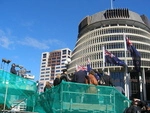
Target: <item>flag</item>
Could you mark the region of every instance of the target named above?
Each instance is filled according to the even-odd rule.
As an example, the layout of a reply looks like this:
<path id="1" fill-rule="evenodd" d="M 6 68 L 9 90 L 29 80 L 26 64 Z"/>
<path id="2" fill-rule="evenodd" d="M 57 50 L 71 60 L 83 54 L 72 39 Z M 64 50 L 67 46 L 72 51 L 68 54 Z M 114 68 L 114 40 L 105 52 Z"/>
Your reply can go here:
<path id="1" fill-rule="evenodd" d="M 96 70 L 91 68 L 91 62 L 89 58 L 87 60 L 87 73 L 88 75 L 91 70 L 92 70 L 96 73 L 94 75 L 97 80 L 99 80 L 102 75 L 97 71 Z"/>
<path id="2" fill-rule="evenodd" d="M 132 43 L 127 37 L 126 39 L 127 49 L 130 51 L 133 62 L 134 67 L 137 72 L 140 72 L 141 60 L 141 55 L 140 54 L 132 44 Z"/>
<path id="3" fill-rule="evenodd" d="M 105 62 L 112 64 L 118 65 L 121 66 L 125 66 L 126 64 L 121 60 L 110 52 L 106 50 L 105 51 Z"/>
<path id="4" fill-rule="evenodd" d="M 79 70 L 86 71 L 87 71 L 87 67 L 86 66 L 78 65 L 76 63 L 76 71 L 81 71 Z"/>

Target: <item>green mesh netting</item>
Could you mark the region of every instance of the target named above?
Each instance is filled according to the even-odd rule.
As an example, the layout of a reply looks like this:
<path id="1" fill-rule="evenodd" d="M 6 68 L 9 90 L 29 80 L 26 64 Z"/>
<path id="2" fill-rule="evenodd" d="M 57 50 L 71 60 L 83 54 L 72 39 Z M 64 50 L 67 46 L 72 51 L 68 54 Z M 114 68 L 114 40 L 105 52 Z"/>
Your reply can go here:
<path id="1" fill-rule="evenodd" d="M 10 109 L 18 105 L 19 103 L 24 102 L 24 103 L 26 107 L 26 109 L 31 108 L 33 109 L 35 103 L 35 94 L 37 89 L 36 87 L 36 83 L 32 81 L 21 77 L 10 73 L 3 70 L 0 70 L 0 102 L 1 106 L 2 106 L 6 105 L 5 106 L 6 109 Z M 0 108 L 1 110 L 4 108 Z M 31 97 L 33 97 L 34 95 L 34 98 Z"/>
<path id="2" fill-rule="evenodd" d="M 123 113 L 124 109 L 129 106 L 130 102 L 126 97 L 119 92 L 114 87 L 102 86 L 97 86 L 84 84 L 80 84 L 71 82 L 66 82 L 62 81 L 61 85 L 56 86 L 45 92 L 39 95 L 36 91 L 36 83 L 27 79 L 25 79 L 16 75 L 8 73 L 3 70 L 0 70 L 0 104 L 6 105 L 6 109 L 10 109 L 19 103 L 24 102 L 26 107 L 25 111 L 29 111 L 41 113 Z"/>
<path id="3" fill-rule="evenodd" d="M 36 100 L 37 100 L 35 104 L 35 111 L 39 112 L 40 113 L 123 113 L 124 109 L 129 106 L 130 102 L 126 97 L 119 92 L 114 87 L 102 86 L 97 86 L 84 84 L 80 84 L 71 82 L 65 82 L 63 81 L 60 85 L 56 86 L 45 92 L 39 95 Z"/>

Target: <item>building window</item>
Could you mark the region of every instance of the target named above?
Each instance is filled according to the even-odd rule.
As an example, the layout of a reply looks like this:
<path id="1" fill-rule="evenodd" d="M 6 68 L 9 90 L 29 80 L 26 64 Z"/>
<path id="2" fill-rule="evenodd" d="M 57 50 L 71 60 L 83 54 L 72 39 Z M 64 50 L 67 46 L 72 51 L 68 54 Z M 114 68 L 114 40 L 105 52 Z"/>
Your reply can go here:
<path id="1" fill-rule="evenodd" d="M 66 56 L 62 56 L 62 58 L 66 58 Z"/>
<path id="2" fill-rule="evenodd" d="M 52 58 L 52 60 L 55 60 L 57 58 Z"/>
<path id="3" fill-rule="evenodd" d="M 63 54 L 66 54 L 66 50 L 63 50 Z"/>
<path id="4" fill-rule="evenodd" d="M 51 74 L 51 76 L 54 76 L 54 74 Z"/>
<path id="5" fill-rule="evenodd" d="M 46 61 L 46 59 L 41 60 L 44 61 Z"/>
<path id="6" fill-rule="evenodd" d="M 49 80 L 49 78 L 45 78 L 45 80 Z"/>
<path id="7" fill-rule="evenodd" d="M 62 61 L 66 61 L 66 59 L 62 59 Z"/>
<path id="8" fill-rule="evenodd" d="M 43 54 L 43 58 L 46 58 L 46 54 Z"/>
<path id="9" fill-rule="evenodd" d="M 56 72 L 60 72 L 60 70 L 56 70 Z"/>
<path id="10" fill-rule="evenodd" d="M 50 70 L 50 68 L 46 68 L 46 70 Z"/>
<path id="11" fill-rule="evenodd" d="M 59 69 L 61 67 L 56 67 L 56 69 Z"/>
<path id="12" fill-rule="evenodd" d="M 68 51 L 68 55 L 70 55 L 71 51 L 69 49 Z"/>
<path id="13" fill-rule="evenodd" d="M 61 68 L 66 68 L 66 66 L 61 66 Z"/>
<path id="14" fill-rule="evenodd" d="M 48 71 L 46 71 L 46 73 L 51 73 Z"/>
<path id="15" fill-rule="evenodd" d="M 60 57 L 57 57 L 57 59 L 60 59 Z"/>

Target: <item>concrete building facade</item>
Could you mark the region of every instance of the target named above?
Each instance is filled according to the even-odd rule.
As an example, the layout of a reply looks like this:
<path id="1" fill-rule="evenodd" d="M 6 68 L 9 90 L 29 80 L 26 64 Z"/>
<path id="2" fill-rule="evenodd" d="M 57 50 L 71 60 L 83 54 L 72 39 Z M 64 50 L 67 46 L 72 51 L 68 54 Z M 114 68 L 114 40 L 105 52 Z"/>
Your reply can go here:
<path id="1" fill-rule="evenodd" d="M 72 53 L 71 62 L 69 66 L 69 73 L 73 73 L 75 69 L 75 64 L 82 65 L 86 65 L 87 61 L 87 58 L 90 58 L 91 62 L 91 68 L 96 69 L 100 72 L 102 72 L 103 64 L 103 53 L 102 48 L 104 45 L 105 49 L 106 49 L 112 53 L 120 59 L 124 61 L 127 59 L 128 70 L 129 78 L 130 76 L 128 83 L 130 84 L 129 87 L 130 92 L 129 94 L 130 98 L 135 97 L 140 98 L 144 100 L 150 100 L 150 92 L 148 89 L 150 86 L 150 31 L 150 22 L 146 16 L 144 15 L 140 15 L 134 12 L 127 9 L 109 9 L 111 10 L 107 10 L 85 17 L 80 23 L 78 29 L 78 36 L 76 44 L 74 49 Z M 105 70 L 110 72 L 111 75 L 113 79 L 116 86 L 121 86 L 125 88 L 126 81 L 124 76 L 125 74 L 125 70 L 123 67 L 114 65 L 112 64 L 105 63 Z M 141 71 L 142 72 L 138 73 L 134 70 L 133 62 L 129 51 L 126 51 L 126 56 L 125 53 L 124 36 L 129 38 L 131 41 L 134 47 L 140 52 L 141 56 Z"/>
<path id="2" fill-rule="evenodd" d="M 65 48 L 63 49 L 57 50 L 50 52 L 43 52 L 41 56 L 41 62 L 40 71 L 39 86 L 40 84 L 39 88 L 40 87 L 39 91 L 42 92 L 43 92 L 44 87 L 46 82 L 49 81 L 51 83 L 53 83 L 53 81 L 55 78 L 57 74 L 61 74 L 63 69 L 66 69 L 66 64 L 64 62 L 69 58 L 71 58 L 71 50 L 69 48 Z"/>

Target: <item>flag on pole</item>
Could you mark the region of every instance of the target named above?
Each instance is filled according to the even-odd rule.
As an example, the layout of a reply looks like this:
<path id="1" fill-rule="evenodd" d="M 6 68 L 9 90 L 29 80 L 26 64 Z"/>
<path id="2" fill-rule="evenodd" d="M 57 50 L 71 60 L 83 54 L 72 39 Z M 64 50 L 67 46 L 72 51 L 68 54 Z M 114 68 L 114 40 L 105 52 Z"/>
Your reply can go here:
<path id="1" fill-rule="evenodd" d="M 127 49 L 130 51 L 133 62 L 134 67 L 137 72 L 140 72 L 141 60 L 141 55 L 140 54 L 132 44 L 132 43 L 127 37 L 126 39 Z"/>
<path id="2" fill-rule="evenodd" d="M 99 80 L 102 75 L 97 71 L 91 68 L 91 62 L 89 57 L 87 60 L 87 73 L 88 75 L 91 70 L 92 70 L 96 73 L 94 75 L 97 80 Z"/>
<path id="3" fill-rule="evenodd" d="M 117 65 L 121 66 L 125 66 L 126 64 L 121 60 L 110 52 L 106 50 L 105 51 L 105 62 L 108 63 Z"/>

